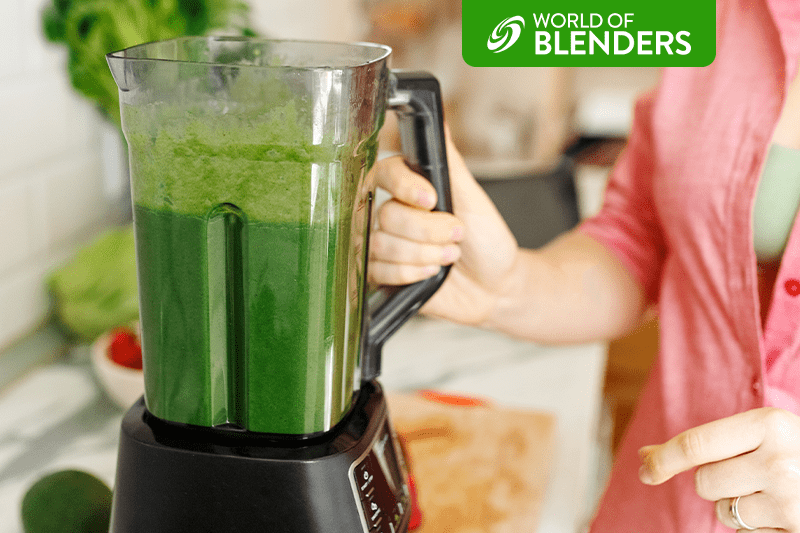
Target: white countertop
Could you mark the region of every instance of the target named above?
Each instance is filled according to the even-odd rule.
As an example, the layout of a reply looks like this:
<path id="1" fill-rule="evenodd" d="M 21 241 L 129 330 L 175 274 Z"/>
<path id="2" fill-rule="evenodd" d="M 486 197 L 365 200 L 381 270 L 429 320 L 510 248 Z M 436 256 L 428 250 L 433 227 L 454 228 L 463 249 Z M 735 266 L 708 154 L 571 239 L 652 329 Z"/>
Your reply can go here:
<path id="1" fill-rule="evenodd" d="M 404 391 L 425 388 L 467 394 L 492 400 L 499 405 L 545 410 L 555 414 L 557 422 L 555 463 L 538 533 L 574 533 L 583 527 L 594 506 L 596 470 L 596 445 L 606 351 L 604 344 L 557 347 L 544 347 L 485 331 L 422 318 L 415 318 L 402 328 L 384 347 L 382 382 L 387 390 Z M 122 414 L 98 388 L 88 364 L 56 364 L 33 371 L 0 394 L 0 533 L 21 533 L 19 510 L 22 496 L 30 484 L 47 472 L 68 468 L 90 471 L 113 486 L 119 426 Z"/>

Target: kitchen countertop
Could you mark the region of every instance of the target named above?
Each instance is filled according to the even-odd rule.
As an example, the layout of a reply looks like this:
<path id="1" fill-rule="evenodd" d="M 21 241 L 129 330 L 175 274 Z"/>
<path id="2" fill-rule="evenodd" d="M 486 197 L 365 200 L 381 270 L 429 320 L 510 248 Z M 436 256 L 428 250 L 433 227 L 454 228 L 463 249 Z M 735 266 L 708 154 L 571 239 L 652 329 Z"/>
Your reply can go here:
<path id="1" fill-rule="evenodd" d="M 497 405 L 551 412 L 556 418 L 556 449 L 550 482 L 537 533 L 576 533 L 585 526 L 596 500 L 598 472 L 597 436 L 601 412 L 601 393 L 607 346 L 601 343 L 572 346 L 548 347 L 514 339 L 495 333 L 420 317 L 412 319 L 384 347 L 382 383 L 388 391 L 408 392 L 417 389 L 433 389 L 470 395 L 493 401 Z M 113 486 L 119 426 L 122 413 L 98 387 L 88 362 L 73 361 L 46 365 L 31 371 L 0 393 L 0 533 L 20 533 L 19 509 L 22 496 L 29 485 L 42 475 L 58 469 L 77 468 L 91 472 Z"/>

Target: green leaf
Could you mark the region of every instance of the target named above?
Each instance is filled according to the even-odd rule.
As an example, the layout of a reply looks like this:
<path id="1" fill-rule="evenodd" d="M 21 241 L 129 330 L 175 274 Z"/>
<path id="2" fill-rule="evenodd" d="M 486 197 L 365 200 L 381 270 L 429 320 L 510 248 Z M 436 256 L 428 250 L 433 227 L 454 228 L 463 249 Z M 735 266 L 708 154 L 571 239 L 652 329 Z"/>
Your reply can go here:
<path id="1" fill-rule="evenodd" d="M 61 15 L 65 14 L 69 11 L 73 4 L 73 0 L 55 0 L 53 5 Z"/>
<path id="2" fill-rule="evenodd" d="M 66 37 L 66 23 L 62 14 L 53 6 L 49 6 L 43 11 L 42 18 L 42 27 L 47 41 L 56 42 L 64 41 Z"/>
<path id="3" fill-rule="evenodd" d="M 52 42 L 63 43 L 69 51 L 67 68 L 74 88 L 97 105 L 105 114 L 119 125 L 119 112 L 118 91 L 105 60 L 107 53 L 150 41 L 167 39 L 184 35 L 204 35 L 213 30 L 228 30 L 247 35 L 256 35 L 247 25 L 248 5 L 236 0 L 52 0 L 42 11 L 42 28 L 46 38 Z"/>

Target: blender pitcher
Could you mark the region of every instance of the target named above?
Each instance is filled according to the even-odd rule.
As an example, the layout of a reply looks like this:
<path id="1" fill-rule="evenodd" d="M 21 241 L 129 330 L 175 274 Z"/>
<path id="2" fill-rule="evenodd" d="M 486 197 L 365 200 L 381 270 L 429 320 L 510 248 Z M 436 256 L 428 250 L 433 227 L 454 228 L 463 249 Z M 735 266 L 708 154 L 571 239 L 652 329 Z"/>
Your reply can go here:
<path id="1" fill-rule="evenodd" d="M 450 210 L 438 85 L 431 75 L 388 70 L 389 47 L 379 45 L 191 37 L 140 45 L 106 56 L 120 91 L 122 126 L 129 148 L 140 299 L 146 409 L 160 419 L 187 425 L 306 437 L 325 433 L 347 416 L 362 383 L 378 376 L 381 344 L 441 285 L 448 269 L 431 279 L 383 296 L 383 302 L 367 306 L 365 273 L 374 186 L 368 173 L 377 156 L 377 135 L 388 107 L 397 110 L 408 164 L 431 179 L 439 194 L 438 210 Z"/>

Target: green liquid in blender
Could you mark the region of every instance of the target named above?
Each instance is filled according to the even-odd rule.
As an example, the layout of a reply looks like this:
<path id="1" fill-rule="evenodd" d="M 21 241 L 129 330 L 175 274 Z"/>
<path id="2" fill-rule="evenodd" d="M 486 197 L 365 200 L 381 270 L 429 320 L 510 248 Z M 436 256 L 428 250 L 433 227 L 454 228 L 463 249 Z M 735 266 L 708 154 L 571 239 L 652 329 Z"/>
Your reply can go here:
<path id="1" fill-rule="evenodd" d="M 146 397 L 147 408 L 159 418 L 204 426 L 232 425 L 258 432 L 304 435 L 327 430 L 344 416 L 350 406 L 356 382 L 361 337 L 365 251 L 361 243 L 369 219 L 363 169 L 370 167 L 376 146 L 367 142 L 366 150 L 348 158 L 316 146 L 236 142 L 237 130 L 208 132 L 189 129 L 178 132 L 158 131 L 154 136 L 127 134 L 131 152 Z"/>

